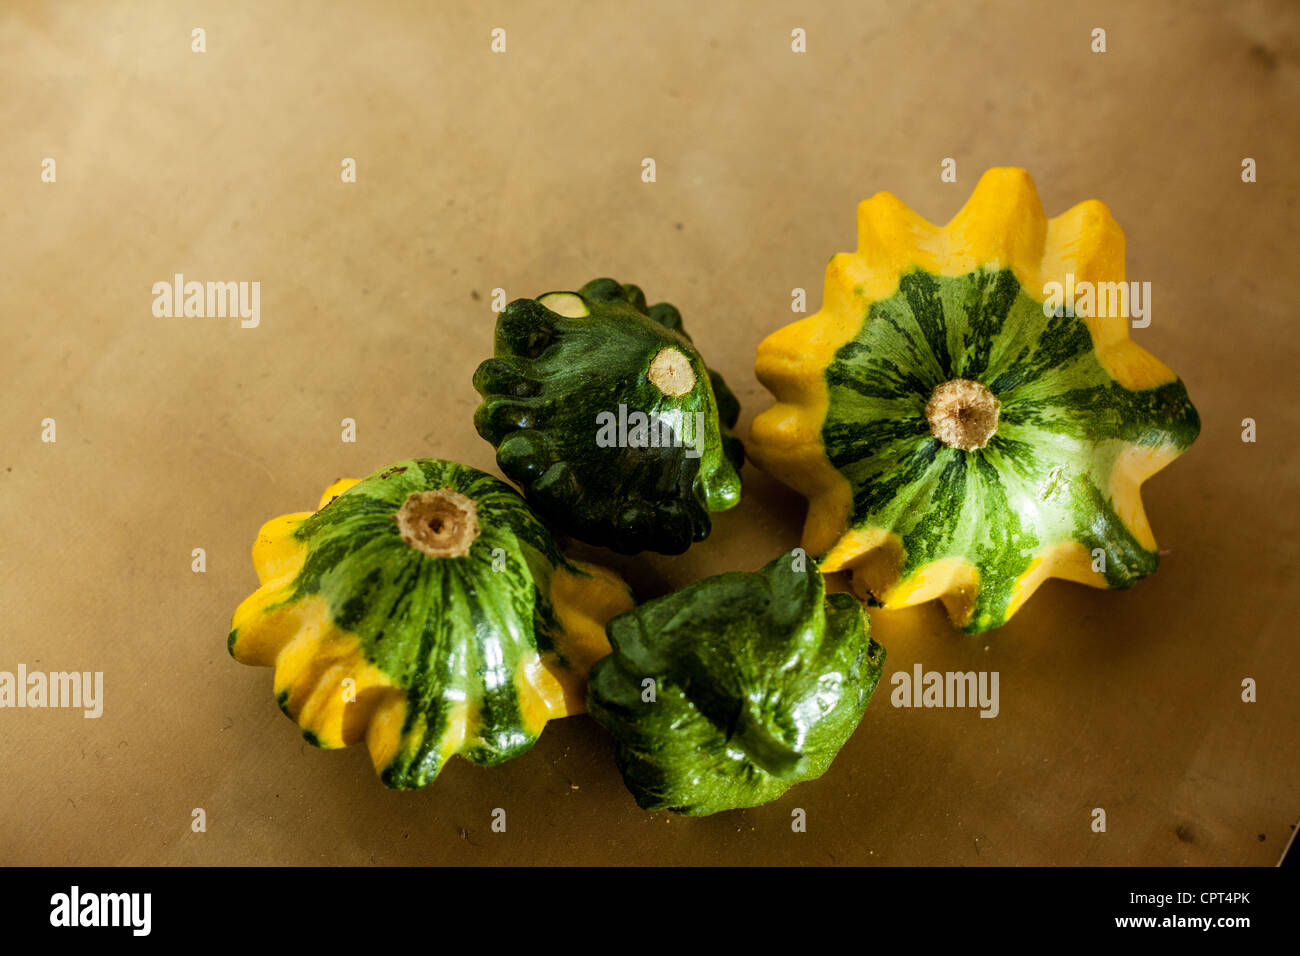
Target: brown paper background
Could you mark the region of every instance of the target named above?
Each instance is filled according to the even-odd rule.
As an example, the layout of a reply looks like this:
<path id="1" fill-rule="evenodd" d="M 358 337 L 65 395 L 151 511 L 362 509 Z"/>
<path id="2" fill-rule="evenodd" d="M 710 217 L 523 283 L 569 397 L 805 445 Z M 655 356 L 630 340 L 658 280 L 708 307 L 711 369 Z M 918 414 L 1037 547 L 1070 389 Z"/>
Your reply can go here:
<path id="1" fill-rule="evenodd" d="M 106 702 L 100 720 L 61 710 L 0 710 L 0 861 L 8 863 L 504 863 L 1273 864 L 1300 813 L 1297 611 L 1297 122 L 1300 10 L 1292 3 L 1050 3 L 637 4 L 302 3 L 14 3 L 0 13 L 0 317 L 4 332 L 0 669 L 103 670 Z M 757 341 L 791 320 L 790 289 L 803 286 L 817 309 L 826 258 L 855 245 L 855 203 L 888 189 L 932 220 L 946 221 L 990 165 L 1022 165 L 1034 174 L 1049 216 L 1085 198 L 1103 198 L 1127 232 L 1129 277 L 1153 283 L 1153 323 L 1134 337 L 1182 375 L 1205 423 L 1198 443 L 1144 489 L 1152 524 L 1168 555 L 1158 575 L 1121 594 L 1050 582 L 1008 626 L 975 639 L 953 633 L 937 606 L 872 615 L 888 669 L 999 670 L 1002 714 L 891 708 L 887 676 L 862 725 L 826 776 L 763 808 L 693 821 L 639 811 L 619 781 L 608 736 L 585 716 L 552 724 L 533 751 L 495 770 L 456 761 L 424 792 L 386 792 L 361 748 L 329 753 L 308 747 L 272 701 L 270 671 L 237 666 L 224 649 L 230 613 L 256 583 L 247 551 L 262 520 L 311 507 L 329 481 L 425 453 L 496 471 L 491 448 L 474 434 L 472 369 L 492 348 L 491 288 L 528 296 L 609 274 L 679 306 L 697 343 L 742 399 L 741 436 L 768 400 L 751 373 Z M 647 598 L 725 569 L 754 569 L 797 542 L 804 502 L 747 465 L 745 501 L 684 557 L 609 558 Z M 194 279 L 262 282 L 262 325 L 247 331 L 230 319 L 154 319 L 151 285 L 178 272 Z M 340 183 L 342 157 L 357 158 L 359 183 Z M 1092 27 L 1108 29 L 1108 53 L 1089 52 Z M 1240 182 L 1242 157 L 1258 160 L 1258 184 Z M 942 157 L 957 159 L 958 183 L 939 182 Z M 494 26 L 507 28 L 508 53 L 489 52 Z M 789 52 L 794 26 L 808 30 L 808 53 Z M 339 442 L 343 417 L 358 422 L 357 444 Z M 44 156 L 57 159 L 57 184 L 39 181 Z M 1239 700 L 1245 676 L 1259 681 L 1257 704 Z M 207 29 L 207 53 L 190 52 L 192 27 Z M 1091 832 L 1092 807 L 1107 809 L 1108 833 Z M 1245 416 L 1258 419 L 1258 443 L 1240 441 Z M 40 442 L 42 418 L 57 419 L 57 443 Z M 808 833 L 791 833 L 792 808 L 807 810 Z M 658 182 L 640 182 L 644 156 L 657 159 Z M 192 548 L 207 549 L 207 573 L 190 571 Z M 495 807 L 508 810 L 506 834 L 488 827 Z M 190 832 L 195 807 L 207 811 L 207 833 Z"/>

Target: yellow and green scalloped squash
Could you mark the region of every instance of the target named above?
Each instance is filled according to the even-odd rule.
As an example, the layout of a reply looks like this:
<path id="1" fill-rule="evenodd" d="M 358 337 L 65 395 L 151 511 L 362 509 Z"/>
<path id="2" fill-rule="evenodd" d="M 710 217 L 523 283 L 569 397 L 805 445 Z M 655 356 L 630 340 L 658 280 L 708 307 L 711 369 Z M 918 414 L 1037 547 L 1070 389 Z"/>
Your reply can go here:
<path id="1" fill-rule="evenodd" d="M 634 606 L 628 588 L 613 572 L 563 557 L 543 524 L 509 485 L 473 468 L 435 459 L 413 459 L 396 464 L 363 480 L 340 480 L 326 491 L 316 512 L 288 514 L 263 525 L 252 551 L 261 586 L 235 612 L 228 644 L 231 655 L 243 663 L 273 667 L 276 700 L 312 744 L 330 749 L 364 741 L 382 781 L 393 788 L 422 787 L 434 779 L 451 756 L 458 753 L 478 764 L 495 765 L 530 748 L 549 719 L 585 711 L 586 674 L 594 662 L 610 653 L 604 623 Z"/>
<path id="2" fill-rule="evenodd" d="M 1158 551 L 1138 491 L 1144 481 L 1188 448 L 1199 432 L 1200 420 L 1178 376 L 1130 339 L 1125 293 L 1125 238 L 1105 205 L 1086 201 L 1048 220 L 1032 181 L 1022 169 L 988 170 L 961 211 L 944 227 L 932 225 L 885 192 L 859 205 L 857 250 L 831 258 L 821 311 L 770 335 L 759 347 L 755 372 L 777 402 L 754 420 L 749 451 L 759 466 L 810 498 L 803 545 L 826 572 L 849 571 L 859 596 L 890 608 L 941 599 L 955 624 L 973 634 L 1005 623 L 1047 577 L 1060 577 L 1100 587 L 1124 588 L 1157 569 Z M 1081 290 L 1077 299 L 1056 302 L 1064 288 Z"/>

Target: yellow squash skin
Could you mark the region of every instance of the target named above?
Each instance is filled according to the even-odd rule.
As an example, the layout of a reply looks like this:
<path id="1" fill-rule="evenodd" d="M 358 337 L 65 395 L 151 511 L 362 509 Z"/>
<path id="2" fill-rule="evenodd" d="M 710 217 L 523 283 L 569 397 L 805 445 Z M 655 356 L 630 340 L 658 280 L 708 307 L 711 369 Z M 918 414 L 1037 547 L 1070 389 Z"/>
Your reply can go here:
<path id="1" fill-rule="evenodd" d="M 957 625 L 976 632 L 1001 623 L 1014 614 L 1045 579 L 1056 576 L 1100 587 L 1128 586 L 1093 570 L 1093 554 L 1077 540 L 1044 540 L 995 612 L 974 617 L 982 585 L 980 568 L 957 553 L 903 572 L 908 553 L 894 527 L 853 521 L 855 486 L 832 462 L 823 439 L 832 397 L 826 371 L 841 349 L 857 337 L 872 306 L 897 295 L 904 277 L 920 271 L 938 277 L 963 277 L 984 270 L 1011 270 L 1024 294 L 1042 303 L 1047 282 L 1105 283 L 1125 281 L 1125 239 L 1105 204 L 1090 199 L 1048 220 L 1029 174 L 1014 167 L 987 170 L 963 208 L 944 227 L 930 223 L 884 191 L 858 205 L 858 250 L 834 256 L 827 267 L 821 310 L 768 336 L 757 349 L 755 376 L 775 396 L 775 404 L 755 418 L 747 450 L 758 466 L 810 499 L 802 544 L 826 572 L 850 571 L 856 593 L 891 609 L 940 599 Z M 1156 550 L 1139 492 L 1141 484 L 1180 453 L 1186 445 L 1160 441 L 1144 444 L 1115 441 L 1103 449 L 1106 504 L 1142 549 Z M 1117 385 L 1136 393 L 1180 382 L 1169 368 L 1130 339 L 1128 316 L 1071 318 L 1086 325 L 1096 362 Z"/>
<path id="2" fill-rule="evenodd" d="M 230 654 L 241 663 L 274 668 L 274 691 L 280 706 L 301 728 L 309 741 L 323 748 L 338 748 L 365 741 L 376 771 L 388 782 L 386 772 L 403 746 L 404 738 L 422 735 L 422 718 L 407 722 L 408 692 L 368 659 L 359 636 L 336 625 L 327 601 L 319 594 L 294 599 L 294 586 L 308 556 L 308 545 L 294 533 L 314 512 L 302 512 L 274 518 L 261 527 L 251 552 L 260 587 L 237 608 L 231 624 Z M 549 631 L 551 649 L 524 656 L 514 672 L 520 723 L 528 735 L 538 735 L 548 720 L 585 712 L 586 675 L 592 663 L 611 652 L 603 627 L 608 620 L 635 607 L 629 588 L 614 571 L 568 558 L 568 567 L 556 565 L 547 585 L 550 608 L 559 626 Z M 438 768 L 455 753 L 464 752 L 475 737 L 478 716 L 471 700 L 446 717 L 436 743 Z M 359 481 L 344 479 L 330 486 L 319 501 L 318 512 Z M 398 786 L 421 785 L 428 781 L 421 777 L 414 783 L 389 784 Z"/>

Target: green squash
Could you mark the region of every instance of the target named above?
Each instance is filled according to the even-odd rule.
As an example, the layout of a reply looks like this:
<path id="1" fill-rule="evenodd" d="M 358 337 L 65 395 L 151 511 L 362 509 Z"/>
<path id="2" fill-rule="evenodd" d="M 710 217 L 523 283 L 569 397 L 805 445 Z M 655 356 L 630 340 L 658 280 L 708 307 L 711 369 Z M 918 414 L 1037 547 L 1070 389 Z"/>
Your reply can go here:
<path id="1" fill-rule="evenodd" d="M 857 726 L 881 674 L 885 651 L 869 637 L 869 618 L 852 594 L 826 594 L 823 576 L 800 551 L 781 556 L 756 573 L 730 572 L 711 577 L 613 619 L 606 628 L 614 652 L 592 668 L 588 688 L 588 712 L 617 738 L 617 764 L 640 807 L 697 816 L 769 802 L 798 782 L 819 777 Z"/>
<path id="2" fill-rule="evenodd" d="M 859 211 L 859 250 L 832 258 L 821 311 L 770 336 L 760 346 L 755 371 L 778 401 L 754 420 L 749 450 L 757 464 L 811 499 L 803 543 L 825 572 L 850 571 L 859 596 L 889 608 L 940 598 L 956 624 L 972 634 L 1004 624 L 1047 577 L 1060 577 L 1101 587 L 1124 588 L 1157 569 L 1159 554 L 1138 493 L 1143 481 L 1188 448 L 1201 426 L 1182 382 L 1165 366 L 1130 340 L 1127 314 L 1112 314 L 1124 276 L 1124 237 L 1104 206 L 1092 200 L 1048 221 L 1030 178 L 1020 169 L 987 172 L 963 210 L 945 227 L 930 225 L 887 193 L 862 204 Z M 1068 305 L 1052 300 L 1066 288 L 1114 292 L 1115 302 Z"/>
<path id="3" fill-rule="evenodd" d="M 582 541 L 627 553 L 649 550 L 677 554 L 711 533 L 710 512 L 725 510 L 739 502 L 743 447 L 732 433 L 740 407 L 720 376 L 707 368 L 683 328 L 679 311 L 665 302 L 649 307 L 639 287 L 599 278 L 574 291 L 512 301 L 498 318 L 494 355 L 477 368 L 473 385 L 484 398 L 473 419 L 480 435 L 496 447 L 498 466 L 524 490 L 530 505 L 558 529 Z"/>
<path id="4" fill-rule="evenodd" d="M 396 464 L 361 481 L 343 480 L 327 489 L 317 512 L 286 515 L 264 524 L 252 552 L 261 587 L 236 610 L 228 643 L 230 654 L 243 663 L 274 667 L 276 700 L 314 745 L 333 749 L 364 740 L 383 782 L 393 788 L 420 788 L 433 780 L 453 753 L 490 766 L 530 749 L 548 719 L 584 711 L 585 675 L 594 661 L 610 653 L 603 624 L 634 604 L 626 587 L 611 571 L 565 559 L 540 520 L 510 486 L 475 469 L 436 459 L 413 459 Z"/>

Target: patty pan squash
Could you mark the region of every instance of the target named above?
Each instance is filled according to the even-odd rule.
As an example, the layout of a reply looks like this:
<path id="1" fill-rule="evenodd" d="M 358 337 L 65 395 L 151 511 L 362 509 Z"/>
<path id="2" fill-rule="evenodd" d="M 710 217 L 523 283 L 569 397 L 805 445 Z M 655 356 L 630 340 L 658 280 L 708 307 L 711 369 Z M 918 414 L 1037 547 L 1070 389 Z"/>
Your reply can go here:
<path id="1" fill-rule="evenodd" d="M 969 201 L 945 227 L 932 225 L 885 192 L 858 207 L 858 250 L 831 258 L 821 311 L 770 335 L 758 348 L 755 373 L 777 401 L 754 420 L 749 452 L 759 466 L 810 498 L 803 543 L 825 572 L 848 570 L 859 595 L 891 609 L 939 598 L 956 625 L 973 634 L 1003 624 L 1049 576 L 1102 587 L 1123 588 L 1156 570 L 1159 553 L 1138 492 L 1142 483 L 1184 451 L 1196 437 L 1201 423 L 1182 383 L 1164 364 L 1130 340 L 1126 315 L 1092 316 L 1093 308 L 1055 308 L 1048 283 L 1070 288 L 1125 281 L 1125 236 L 1102 202 L 1085 201 L 1049 221 L 1027 172 L 993 168 L 982 177 Z"/>
<path id="2" fill-rule="evenodd" d="M 710 514 L 738 504 L 743 448 L 731 431 L 740 412 L 738 403 L 719 375 L 707 368 L 685 331 L 679 311 L 667 302 L 649 306 L 639 287 L 598 278 L 575 292 L 559 292 L 511 302 L 497 320 L 494 357 L 480 364 L 472 381 L 483 400 L 473 419 L 480 435 L 496 447 L 498 467 L 522 488 L 530 505 L 562 532 L 580 540 L 628 554 L 646 550 L 676 555 L 711 533 Z"/>
<path id="3" fill-rule="evenodd" d="M 820 776 L 858 725 L 882 672 L 885 650 L 869 637 L 870 622 L 861 604 L 849 593 L 826 594 L 824 577 L 803 554 L 785 554 L 755 573 L 730 572 L 710 577 L 614 618 L 606 628 L 614 653 L 593 666 L 588 687 L 588 713 L 611 732 L 617 741 L 617 762 L 626 783 L 640 807 L 698 816 L 770 802 L 798 782 Z"/>
<path id="4" fill-rule="evenodd" d="M 253 547 L 253 560 L 261 585 L 235 612 L 228 644 L 231 655 L 242 663 L 274 667 L 275 699 L 315 746 L 334 748 L 365 741 L 380 779 L 392 788 L 420 788 L 433 780 L 453 753 L 483 765 L 495 765 L 530 748 L 549 719 L 584 711 L 585 675 L 595 660 L 610 653 L 603 624 L 634 605 L 627 587 L 613 572 L 562 557 L 542 522 L 510 486 L 473 468 L 435 459 L 414 459 L 395 464 L 360 481 L 343 479 L 326 490 L 317 511 L 285 515 L 264 524 Z"/>

